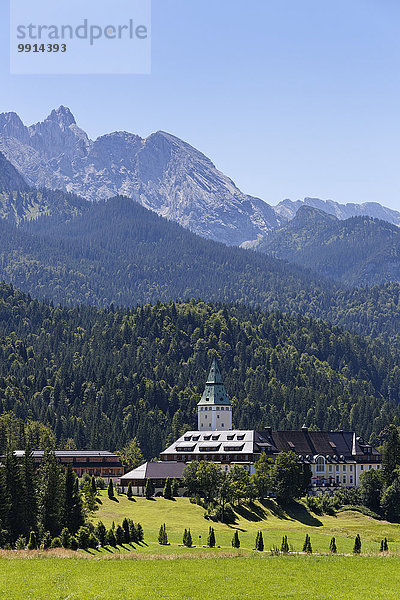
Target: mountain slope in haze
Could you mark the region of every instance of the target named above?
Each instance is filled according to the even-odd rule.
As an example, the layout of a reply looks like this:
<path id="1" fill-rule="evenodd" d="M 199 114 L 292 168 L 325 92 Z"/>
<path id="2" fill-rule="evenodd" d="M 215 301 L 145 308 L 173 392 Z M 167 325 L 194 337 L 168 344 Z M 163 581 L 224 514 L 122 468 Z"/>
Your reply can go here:
<path id="1" fill-rule="evenodd" d="M 57 216 L 62 219 L 68 219 L 85 211 L 90 203 L 74 195 L 57 190 L 36 189 L 30 188 L 22 177 L 10 162 L 6 158 L 0 151 L 0 218 L 11 223 L 18 224 L 25 220 L 37 219 L 42 216 Z"/>
<path id="2" fill-rule="evenodd" d="M 330 200 L 325 201 L 318 198 L 306 198 L 303 200 L 292 201 L 288 199 L 282 201 L 277 205 L 273 207 L 276 213 L 286 220 L 292 220 L 299 209 L 304 206 L 309 206 L 334 216 L 342 220 L 358 216 L 367 216 L 386 221 L 395 225 L 400 226 L 400 212 L 386 207 L 376 202 L 368 202 L 360 204 L 351 203 L 343 204 Z"/>
<path id="3" fill-rule="evenodd" d="M 239 190 L 231 180 L 218 170 L 206 156 L 185 142 L 172 135 L 161 131 L 154 133 L 145 139 L 127 132 L 115 132 L 100 137 L 94 141 L 90 140 L 85 132 L 77 126 L 75 119 L 69 109 L 61 106 L 40 123 L 26 127 L 16 113 L 4 113 L 0 115 L 0 149 L 24 177 L 29 184 L 35 187 L 66 190 L 92 201 L 97 201 L 117 195 L 128 196 L 160 215 L 177 222 L 202 236 L 232 245 L 255 239 L 283 222 L 271 207 L 260 199 L 246 195 Z"/>
<path id="4" fill-rule="evenodd" d="M 97 310 L 92 307 L 56 307 L 36 300 L 0 283 L 0 413 L 14 412 L 21 419 L 33 418 L 51 426 L 61 447 L 71 437 L 79 448 L 103 447 L 114 451 L 136 435 L 147 459 L 157 456 L 167 444 L 196 423 L 196 405 L 203 390 L 211 356 L 219 358 L 228 394 L 233 398 L 233 421 L 238 428 L 260 428 L 269 425 L 277 429 L 298 429 L 303 423 L 321 429 L 353 429 L 375 443 L 380 432 L 391 423 L 399 421 L 400 384 L 398 351 L 388 344 L 364 339 L 318 321 L 226 304 L 212 304 L 201 301 L 140 306 L 124 310 L 112 308 Z M 0 450 L 4 451 L 7 419 L 0 419 Z"/>
<path id="5" fill-rule="evenodd" d="M 0 220 L 0 279 L 11 283 L 36 297 L 48 298 L 57 303 L 73 305 L 82 303 L 100 306 L 117 305 L 130 307 L 140 303 L 177 300 L 192 297 L 215 302 L 240 302 L 270 310 L 301 314 L 331 322 L 366 335 L 400 341 L 400 285 L 393 283 L 369 289 L 346 290 L 302 267 L 272 258 L 264 254 L 226 246 L 197 236 L 175 223 L 167 221 L 127 198 L 115 198 L 92 206 L 81 215 L 66 221 L 58 217 L 43 217 L 37 220 L 25 221 L 18 227 Z"/>
<path id="6" fill-rule="evenodd" d="M 309 206 L 302 206 L 293 219 L 285 226 L 277 229 L 266 237 L 258 246 L 259 250 L 277 258 L 282 258 L 311 269 L 323 276 L 334 279 L 343 284 L 355 287 L 366 285 L 380 284 L 392 281 L 400 282 L 400 229 L 396 226 L 383 221 L 366 217 L 354 217 L 343 221 Z"/>
<path id="7" fill-rule="evenodd" d="M 29 187 L 23 178 L 20 174 L 11 163 L 7 160 L 5 156 L 0 151 L 0 191 L 27 191 Z"/>

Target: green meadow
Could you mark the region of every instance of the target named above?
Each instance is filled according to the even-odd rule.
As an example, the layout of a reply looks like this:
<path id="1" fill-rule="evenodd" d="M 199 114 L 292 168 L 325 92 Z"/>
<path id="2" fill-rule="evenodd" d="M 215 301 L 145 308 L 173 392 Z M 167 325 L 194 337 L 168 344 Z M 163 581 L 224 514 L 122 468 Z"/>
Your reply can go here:
<path id="1" fill-rule="evenodd" d="M 265 555 L 252 557 L 195 559 L 179 558 L 172 560 L 88 560 L 76 558 L 54 558 L 9 559 L 0 559 L 0 597 L 10 600 L 99 600 L 107 599 L 158 600 L 271 600 L 291 598 L 298 600 L 351 600 L 360 598 L 386 600 L 398 598 L 400 591 L 400 557 L 289 556 L 273 557 Z"/>
<path id="2" fill-rule="evenodd" d="M 378 521 L 354 511 L 339 512 L 336 516 L 321 516 L 310 513 L 301 501 L 284 511 L 272 501 L 256 502 L 253 507 L 245 506 L 237 509 L 237 519 L 234 525 L 215 523 L 204 519 L 204 508 L 190 502 L 188 498 L 178 498 L 174 500 L 137 498 L 133 501 L 129 501 L 126 496 L 117 496 L 118 502 L 109 500 L 107 494 L 102 492 L 100 508 L 93 517 L 93 523 L 101 519 L 108 528 L 113 522 L 120 523 L 125 516 L 141 523 L 144 529 L 146 546 L 136 548 L 137 552 L 169 554 L 175 552 L 194 554 L 196 549 L 184 549 L 179 546 L 182 542 L 183 530 L 190 527 L 193 541 L 197 549 L 206 544 L 209 525 L 215 528 L 216 543 L 223 551 L 231 550 L 231 543 L 234 531 L 238 531 L 242 549 L 253 550 L 257 531 L 262 530 L 266 550 L 281 545 L 282 536 L 287 535 L 290 548 L 294 551 L 301 551 L 306 533 L 310 534 L 313 551 L 321 553 L 328 552 L 331 537 L 335 535 L 338 553 L 351 554 L 357 532 L 362 538 L 362 553 L 378 553 L 381 539 L 387 536 L 390 551 L 400 555 L 400 526 L 383 521 Z M 161 523 L 166 523 L 169 547 L 160 547 L 157 541 Z"/>
<path id="3" fill-rule="evenodd" d="M 0 598 L 10 600 L 101 600 L 105 599 L 186 600 L 296 599 L 315 600 L 373 598 L 381 600 L 398 598 L 400 594 L 400 526 L 373 519 L 354 511 L 346 511 L 333 516 L 311 515 L 301 501 L 284 511 L 271 500 L 238 509 L 236 522 L 231 525 L 212 523 L 204 518 L 204 509 L 184 498 L 168 501 L 161 497 L 150 501 L 140 497 L 131 502 L 124 496 L 118 496 L 116 501 L 109 500 L 105 492 L 101 494 L 101 503 L 92 521 L 102 520 L 108 527 L 129 517 L 143 525 L 145 536 L 144 544 L 125 544 L 119 547 L 75 552 L 60 549 L 45 551 L 0 551 Z M 282 536 L 287 534 L 289 545 L 294 552 L 301 552 L 306 532 L 311 536 L 313 554 L 275 555 L 268 551 L 274 546 L 280 547 Z M 160 546 L 157 541 L 159 528 L 162 523 L 166 524 L 170 546 Z M 204 548 L 210 523 L 214 528 L 218 548 Z M 181 547 L 184 527 L 191 529 L 194 548 Z M 263 531 L 265 553 L 253 551 L 256 532 Z M 351 555 L 356 533 L 362 538 L 362 555 Z M 230 546 L 235 529 L 239 532 L 242 547 L 237 550 Z M 389 553 L 379 554 L 379 543 L 384 536 L 389 540 Z M 338 555 L 328 555 L 329 540 L 336 536 Z"/>

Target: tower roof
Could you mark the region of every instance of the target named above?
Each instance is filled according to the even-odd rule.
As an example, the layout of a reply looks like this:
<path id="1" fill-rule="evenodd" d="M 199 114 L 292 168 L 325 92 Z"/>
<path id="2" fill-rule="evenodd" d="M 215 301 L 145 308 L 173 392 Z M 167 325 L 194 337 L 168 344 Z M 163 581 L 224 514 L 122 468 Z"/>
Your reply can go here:
<path id="1" fill-rule="evenodd" d="M 225 389 L 217 360 L 214 358 L 212 362 L 207 380 L 203 394 L 198 404 L 199 405 L 226 405 L 230 407 L 231 403 Z"/>

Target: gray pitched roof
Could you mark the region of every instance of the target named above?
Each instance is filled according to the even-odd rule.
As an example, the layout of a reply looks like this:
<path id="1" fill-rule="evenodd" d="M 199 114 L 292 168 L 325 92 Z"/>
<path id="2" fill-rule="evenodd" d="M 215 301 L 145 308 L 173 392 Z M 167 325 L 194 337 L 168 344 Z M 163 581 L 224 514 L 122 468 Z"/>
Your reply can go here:
<path id="1" fill-rule="evenodd" d="M 171 479 L 178 479 L 182 478 L 183 471 L 186 465 L 182 462 L 168 461 L 170 462 L 146 462 L 135 469 L 127 473 L 121 477 L 121 481 L 155 479 L 165 479 L 169 477 Z"/>

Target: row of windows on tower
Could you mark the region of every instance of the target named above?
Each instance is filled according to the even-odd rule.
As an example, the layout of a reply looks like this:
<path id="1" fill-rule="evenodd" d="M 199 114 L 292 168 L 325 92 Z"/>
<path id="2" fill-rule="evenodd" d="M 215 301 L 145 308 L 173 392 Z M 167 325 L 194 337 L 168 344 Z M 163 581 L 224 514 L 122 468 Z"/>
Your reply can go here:
<path id="1" fill-rule="evenodd" d="M 220 411 L 225 411 L 223 410 L 229 411 L 231 407 L 227 406 L 226 407 L 224 406 L 214 406 L 210 407 L 199 407 L 199 410 L 202 411 L 209 411 L 213 410 Z"/>

